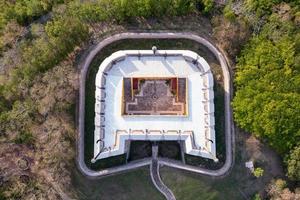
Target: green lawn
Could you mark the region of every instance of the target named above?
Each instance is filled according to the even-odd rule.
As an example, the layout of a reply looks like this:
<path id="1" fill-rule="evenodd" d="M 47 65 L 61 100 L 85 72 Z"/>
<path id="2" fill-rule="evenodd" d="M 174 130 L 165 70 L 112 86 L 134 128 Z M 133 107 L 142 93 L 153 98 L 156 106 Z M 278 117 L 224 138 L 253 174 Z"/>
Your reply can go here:
<path id="1" fill-rule="evenodd" d="M 83 176 L 76 169 L 72 173 L 72 183 L 75 191 L 79 199 L 86 200 L 164 200 L 163 196 L 157 191 L 151 180 L 148 166 L 137 170 L 131 171 L 121 174 L 102 178 L 98 180 L 90 180 Z"/>
<path id="2" fill-rule="evenodd" d="M 165 184 L 171 189 L 178 200 L 213 200 L 218 199 L 223 200 L 227 199 L 230 200 L 234 200 L 243 199 L 242 194 L 238 190 L 238 184 L 241 182 L 235 182 L 234 177 L 230 176 L 224 179 L 215 179 L 186 172 L 181 171 L 171 168 L 164 167 L 160 169 L 162 178 Z"/>
<path id="3" fill-rule="evenodd" d="M 241 132 L 237 128 L 236 132 L 237 136 L 236 139 L 236 151 L 235 162 L 233 168 L 227 176 L 222 178 L 214 178 L 167 167 L 162 167 L 160 170 L 163 181 L 174 193 L 177 199 L 178 200 L 199 200 L 206 199 L 204 200 L 214 199 L 227 200 L 251 199 L 256 193 L 264 191 L 265 187 L 272 179 L 284 176 L 281 160 L 273 150 L 263 144 L 254 142 L 253 138 L 248 134 Z M 255 178 L 245 166 L 245 162 L 250 160 L 250 159 L 255 161 L 255 166 L 263 167 L 264 171 L 263 177 Z"/>

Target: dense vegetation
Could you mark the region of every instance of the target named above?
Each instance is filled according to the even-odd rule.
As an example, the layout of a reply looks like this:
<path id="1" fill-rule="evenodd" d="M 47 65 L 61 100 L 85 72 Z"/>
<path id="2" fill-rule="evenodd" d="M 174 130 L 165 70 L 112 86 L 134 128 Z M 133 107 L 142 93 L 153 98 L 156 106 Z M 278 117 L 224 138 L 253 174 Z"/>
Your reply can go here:
<path id="1" fill-rule="evenodd" d="M 287 4 L 280 4 L 277 9 L 284 9 L 285 15 L 282 15 L 282 11 L 277 11 L 273 7 L 273 12 L 269 15 L 265 16 L 267 19 L 260 32 L 252 37 L 248 43 L 244 48 L 238 60 L 235 82 L 236 89 L 236 94 L 233 103 L 235 120 L 241 127 L 267 142 L 283 156 L 288 155 L 290 150 L 300 145 L 300 82 L 300 37 L 299 22 L 296 21 L 296 16 L 299 15 L 299 7 L 295 5 L 291 7 Z M 269 0 L 267 5 L 264 4 L 254 9 L 260 9 L 269 8 Z"/>
<path id="2" fill-rule="evenodd" d="M 300 80 L 300 54 L 299 50 L 300 46 L 300 35 L 289 22 L 281 22 L 277 16 L 272 16 L 269 23 L 263 27 L 262 31 L 259 35 L 252 38 L 245 48 L 238 62 L 237 75 L 235 80 L 237 91 L 234 103 L 236 121 L 244 128 L 260 136 L 268 139 L 269 143 L 281 153 L 285 153 L 299 142 L 300 132 L 300 92 L 299 88 Z"/>
<path id="3" fill-rule="evenodd" d="M 18 105 L 22 105 L 26 109 L 22 110 L 22 115 L 34 120 L 34 116 L 30 114 L 35 108 L 28 95 L 28 88 L 30 88 L 34 79 L 38 74 L 43 73 L 52 68 L 65 59 L 68 54 L 73 51 L 75 47 L 86 41 L 89 34 L 89 29 L 91 24 L 109 19 L 117 22 L 121 22 L 137 16 L 142 17 L 156 16 L 157 17 L 165 15 L 171 16 L 176 15 L 183 15 L 196 10 L 195 8 L 196 1 L 191 0 L 187 1 L 183 0 L 166 0 L 158 2 L 154 0 L 136 1 L 107 0 L 107 1 L 72 1 L 65 3 L 65 6 L 58 6 L 53 8 L 52 13 L 52 19 L 43 26 L 31 26 L 30 32 L 17 48 L 18 60 L 6 60 L 8 65 L 13 65 L 13 69 L 2 77 L 0 88 L 0 109 L 1 133 L 7 133 L 6 129 L 11 129 L 8 122 L 20 120 L 20 115 L 16 114 L 18 111 Z M 6 43 L 6 49 L 14 44 L 7 44 L 7 37 L 13 37 L 5 32 L 30 22 L 50 10 L 52 6 L 63 2 L 60 1 L 21 1 L 11 2 L 2 0 L 0 28 L 1 44 Z M 203 1 L 204 8 L 206 13 L 211 9 L 212 5 L 207 3 L 211 1 Z M 26 131 L 27 127 L 16 126 L 13 130 Z M 16 37 L 22 35 L 22 33 L 14 35 Z M 205 8 L 207 4 L 211 8 Z M 15 19 L 18 24 L 13 23 Z M 25 106 L 28 104 L 32 104 L 32 106 Z M 10 26 L 17 26 L 13 28 Z"/>

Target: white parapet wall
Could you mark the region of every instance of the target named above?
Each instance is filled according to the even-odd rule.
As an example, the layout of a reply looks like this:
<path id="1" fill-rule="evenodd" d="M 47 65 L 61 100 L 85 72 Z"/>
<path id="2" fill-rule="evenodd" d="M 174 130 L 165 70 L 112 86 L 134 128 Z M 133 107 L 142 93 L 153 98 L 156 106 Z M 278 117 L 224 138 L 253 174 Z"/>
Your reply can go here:
<path id="1" fill-rule="evenodd" d="M 155 141 L 184 141 L 184 151 L 188 154 L 216 160 L 216 152 L 214 106 L 213 76 L 211 72 L 210 67 L 206 61 L 196 53 L 188 50 L 125 50 L 115 52 L 101 63 L 96 78 L 96 87 L 95 96 L 96 100 L 95 107 L 94 155 L 93 162 L 97 160 L 126 153 L 126 141 L 142 140 Z M 160 115 L 150 116 L 123 116 L 121 108 L 123 88 L 123 77 L 181 77 L 187 79 L 187 91 L 188 116 L 164 116 Z"/>

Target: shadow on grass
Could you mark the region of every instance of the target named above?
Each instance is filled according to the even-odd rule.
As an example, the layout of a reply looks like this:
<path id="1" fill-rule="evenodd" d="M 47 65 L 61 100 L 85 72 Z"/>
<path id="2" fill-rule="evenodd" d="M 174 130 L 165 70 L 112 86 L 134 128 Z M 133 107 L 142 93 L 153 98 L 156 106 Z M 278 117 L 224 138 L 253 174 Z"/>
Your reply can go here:
<path id="1" fill-rule="evenodd" d="M 103 177 L 99 179 L 91 179 L 87 178 L 80 173 L 76 168 L 71 169 L 72 185 L 76 193 L 76 199 L 83 200 L 113 200 L 117 199 L 128 200 L 141 200 L 139 199 L 148 200 L 164 200 L 164 197 L 157 191 L 152 182 L 149 172 L 149 167 L 145 167 L 130 171 L 123 174 L 117 174 L 113 176 Z"/>
<path id="2" fill-rule="evenodd" d="M 152 142 L 148 141 L 131 141 L 130 148 L 129 158 L 128 161 L 131 161 L 140 159 L 153 156 L 152 155 Z"/>
<path id="3" fill-rule="evenodd" d="M 161 142 L 157 142 L 158 146 L 158 156 L 161 157 L 165 157 L 176 160 L 181 160 L 181 151 L 180 144 L 176 141 L 159 141 Z"/>

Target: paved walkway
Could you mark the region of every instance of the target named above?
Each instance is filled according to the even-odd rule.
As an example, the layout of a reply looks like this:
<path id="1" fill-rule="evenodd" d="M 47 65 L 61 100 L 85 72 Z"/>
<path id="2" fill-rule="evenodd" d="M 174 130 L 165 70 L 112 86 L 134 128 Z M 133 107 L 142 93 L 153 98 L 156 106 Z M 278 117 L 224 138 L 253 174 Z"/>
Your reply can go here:
<path id="1" fill-rule="evenodd" d="M 230 102 L 232 93 L 232 89 L 229 70 L 226 59 L 217 48 L 205 39 L 192 33 L 161 32 L 159 33 L 123 33 L 114 35 L 107 38 L 102 41 L 89 53 L 84 62 L 81 69 L 80 80 L 79 109 L 79 128 L 77 142 L 77 163 L 80 171 L 86 176 L 95 178 L 114 174 L 125 170 L 129 170 L 148 165 L 152 163 L 150 158 L 143 159 L 138 161 L 128 163 L 128 164 L 107 169 L 98 171 L 93 171 L 87 167 L 84 161 L 84 127 L 85 105 L 85 86 L 87 71 L 92 60 L 99 51 L 109 44 L 124 39 L 141 39 L 145 38 L 152 39 L 189 39 L 199 43 L 205 46 L 214 54 L 221 64 L 224 80 L 224 87 L 225 93 L 224 97 L 225 107 L 225 125 L 226 161 L 222 168 L 218 170 L 209 170 L 183 164 L 172 160 L 164 159 L 158 159 L 158 163 L 173 167 L 211 176 L 223 176 L 229 171 L 233 163 L 234 151 L 234 129 L 232 119 L 232 111 L 230 106 Z"/>
<path id="2" fill-rule="evenodd" d="M 176 199 L 174 195 L 170 189 L 162 182 L 159 172 L 159 164 L 157 158 L 158 151 L 158 147 L 157 145 L 153 145 L 152 148 L 152 162 L 150 166 L 150 173 L 152 181 L 156 188 L 165 196 L 167 200 L 176 200 Z"/>

